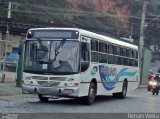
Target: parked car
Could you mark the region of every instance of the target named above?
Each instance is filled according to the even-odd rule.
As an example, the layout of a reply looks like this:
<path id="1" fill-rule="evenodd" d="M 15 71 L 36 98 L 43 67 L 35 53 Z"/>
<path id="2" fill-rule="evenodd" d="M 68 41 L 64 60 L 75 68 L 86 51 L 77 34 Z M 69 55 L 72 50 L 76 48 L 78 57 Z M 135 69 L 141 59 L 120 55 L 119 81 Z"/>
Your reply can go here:
<path id="1" fill-rule="evenodd" d="M 6 56 L 4 61 L 6 68 L 15 68 L 15 70 L 18 64 L 19 55 L 15 53 L 11 53 L 10 55 Z"/>
<path id="2" fill-rule="evenodd" d="M 5 57 L 0 56 L 0 61 L 3 61 L 3 58 Z"/>
<path id="3" fill-rule="evenodd" d="M 9 53 L 11 54 L 1 57 L 0 56 L 1 66 L 1 70 L 3 70 L 3 66 L 6 66 L 4 68 L 6 69 L 4 70 L 11 71 L 16 71 L 18 65 L 19 55 L 16 53 Z"/>

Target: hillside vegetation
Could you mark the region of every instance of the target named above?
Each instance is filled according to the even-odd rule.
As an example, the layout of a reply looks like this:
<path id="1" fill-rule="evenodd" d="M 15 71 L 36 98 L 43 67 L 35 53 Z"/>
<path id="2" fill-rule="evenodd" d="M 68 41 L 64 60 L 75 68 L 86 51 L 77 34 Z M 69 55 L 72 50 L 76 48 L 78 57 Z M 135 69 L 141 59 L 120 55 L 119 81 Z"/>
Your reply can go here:
<path id="1" fill-rule="evenodd" d="M 37 23 L 43 24 L 41 23 L 47 24 L 50 26 L 57 26 L 61 27 L 65 26 L 72 27 L 82 27 L 88 29 L 98 29 L 99 31 L 103 31 L 113 35 L 116 36 L 125 36 L 126 34 L 127 38 L 131 33 L 132 29 L 133 31 L 133 35 L 137 34 L 137 36 L 139 36 L 138 32 L 140 32 L 140 24 L 142 12 L 142 0 L 12 0 L 12 6 L 11 19 L 18 21 L 21 21 L 26 23 L 39 24 Z M 8 4 L 7 0 L 0 0 L 0 17 L 3 18 L 7 18 Z M 151 7 L 150 6 L 149 10 L 156 13 L 157 10 Z M 157 8 L 155 6 L 158 2 L 151 2 L 153 7 Z"/>
<path id="2" fill-rule="evenodd" d="M 104 28 L 106 27 L 111 28 L 115 28 L 119 27 L 122 28 L 126 28 L 126 29 L 130 27 L 129 21 L 129 17 L 132 13 L 131 4 L 133 0 L 89 0 L 91 1 L 85 0 L 13 0 L 12 3 L 12 19 L 13 19 L 36 22 L 39 21 L 47 23 L 52 23 L 63 24 L 71 26 L 72 25 L 74 26 L 79 25 L 96 28 Z M 9 4 L 4 4 L 2 5 L 5 6 L 0 8 L 0 16 L 2 17 L 6 16 L 7 10 L 7 5 Z"/>

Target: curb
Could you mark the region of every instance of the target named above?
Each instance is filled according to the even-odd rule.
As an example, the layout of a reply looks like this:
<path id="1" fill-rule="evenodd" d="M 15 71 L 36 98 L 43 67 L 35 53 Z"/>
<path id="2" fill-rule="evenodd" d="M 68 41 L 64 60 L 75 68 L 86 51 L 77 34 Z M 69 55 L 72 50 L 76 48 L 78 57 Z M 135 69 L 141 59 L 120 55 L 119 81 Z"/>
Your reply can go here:
<path id="1" fill-rule="evenodd" d="M 20 95 L 22 93 L 7 93 L 3 94 L 0 94 L 0 96 L 11 96 Z"/>

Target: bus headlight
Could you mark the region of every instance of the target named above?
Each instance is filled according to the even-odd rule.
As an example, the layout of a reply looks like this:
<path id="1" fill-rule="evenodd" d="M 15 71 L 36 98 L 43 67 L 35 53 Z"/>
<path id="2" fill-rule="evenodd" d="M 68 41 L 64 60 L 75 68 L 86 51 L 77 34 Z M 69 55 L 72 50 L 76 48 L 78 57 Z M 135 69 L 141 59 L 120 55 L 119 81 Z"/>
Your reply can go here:
<path id="1" fill-rule="evenodd" d="M 80 83 L 76 82 L 70 82 L 66 84 L 66 86 L 71 87 L 78 87 Z"/>
<path id="2" fill-rule="evenodd" d="M 24 84 L 30 84 L 31 76 L 25 76 L 25 79 L 23 81 Z"/>
<path id="3" fill-rule="evenodd" d="M 27 76 L 26 75 L 25 80 L 31 80 L 31 76 Z"/>
<path id="4" fill-rule="evenodd" d="M 22 81 L 24 82 L 22 83 L 26 84 L 30 84 L 30 81 L 26 79 Z"/>
<path id="5" fill-rule="evenodd" d="M 73 78 L 70 78 L 66 80 L 68 81 L 63 85 L 70 87 L 78 87 L 80 83 L 79 82 L 75 82 Z"/>

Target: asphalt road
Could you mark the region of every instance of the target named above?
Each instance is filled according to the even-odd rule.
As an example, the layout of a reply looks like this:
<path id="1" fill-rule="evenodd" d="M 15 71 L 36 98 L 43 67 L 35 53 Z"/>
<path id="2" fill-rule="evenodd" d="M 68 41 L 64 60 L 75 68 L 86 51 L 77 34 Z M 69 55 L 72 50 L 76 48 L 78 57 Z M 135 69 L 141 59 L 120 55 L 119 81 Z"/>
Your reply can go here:
<path id="1" fill-rule="evenodd" d="M 0 97 L 0 105 L 1 109 L 0 112 L 27 113 L 29 112 L 34 113 L 42 113 L 40 112 L 47 113 L 132 113 L 151 112 L 155 113 L 156 112 L 160 112 L 160 104 L 159 106 L 160 99 L 160 95 L 156 96 L 153 96 L 151 92 L 149 92 L 144 88 L 140 89 L 136 89 L 136 90 L 129 93 L 126 99 L 116 99 L 111 96 L 101 96 L 97 97 L 95 102 L 92 106 L 85 105 L 80 101 L 77 99 L 73 99 L 63 98 L 51 100 L 49 102 L 45 103 L 40 102 L 37 96 L 38 95 L 29 95 L 19 94 L 3 96 Z"/>
<path id="2" fill-rule="evenodd" d="M 137 113 L 160 113 L 160 104 L 159 106 L 160 99 L 160 95 L 156 96 L 153 96 L 151 92 L 148 92 L 146 88 L 142 88 L 140 89 L 136 89 L 135 91 L 129 92 L 127 98 L 125 99 L 116 99 L 111 96 L 101 96 L 97 97 L 95 102 L 92 106 L 85 105 L 77 99 L 70 99 L 66 98 L 50 100 L 49 102 L 45 103 L 40 102 L 37 96 L 38 95 L 29 95 L 19 94 L 3 96 L 0 97 L 0 111 L 3 115 L 1 116 L 3 116 L 7 113 L 13 113 L 17 114 L 18 113 L 22 113 L 19 115 L 23 115 L 23 113 L 25 113 L 23 119 L 31 114 L 32 114 L 32 118 L 39 116 L 38 118 L 40 119 L 43 117 L 46 119 L 53 115 L 54 112 L 54 117 L 59 117 L 59 115 L 61 119 L 66 119 L 67 117 L 71 119 L 74 118 L 85 118 L 87 114 L 88 119 L 92 118 L 93 119 L 98 116 L 99 118 L 101 117 L 102 118 L 106 116 L 107 113 L 108 117 L 112 117 L 113 119 L 113 116 L 120 118 L 128 118 L 128 114 Z M 118 113 L 125 113 L 123 114 L 116 114 Z M 159 116 L 160 117 L 158 114 L 157 117 Z M 112 114 L 115 113 L 114 115 Z"/>

